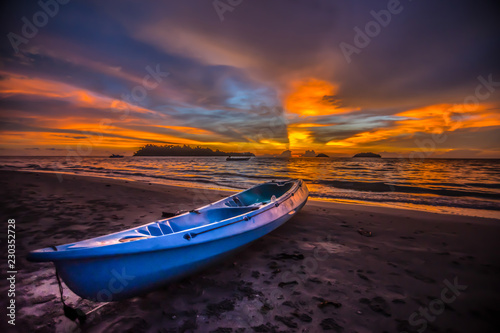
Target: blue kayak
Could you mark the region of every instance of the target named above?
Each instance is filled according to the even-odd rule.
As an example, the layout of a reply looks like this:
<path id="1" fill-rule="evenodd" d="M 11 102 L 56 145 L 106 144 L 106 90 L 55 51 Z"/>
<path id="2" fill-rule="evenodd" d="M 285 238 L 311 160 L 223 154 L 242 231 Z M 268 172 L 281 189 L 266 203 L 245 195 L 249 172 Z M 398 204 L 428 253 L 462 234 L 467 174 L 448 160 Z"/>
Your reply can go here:
<path id="1" fill-rule="evenodd" d="M 38 262 L 54 262 L 59 275 L 70 289 L 80 297 L 96 301 L 115 301 L 139 295 L 199 270 L 224 257 L 272 231 L 294 216 L 306 203 L 309 191 L 301 179 L 279 182 L 270 182 L 259 185 L 216 202 L 184 214 L 161 220 L 131 229 L 74 243 L 36 250 L 29 253 L 28 260 Z"/>

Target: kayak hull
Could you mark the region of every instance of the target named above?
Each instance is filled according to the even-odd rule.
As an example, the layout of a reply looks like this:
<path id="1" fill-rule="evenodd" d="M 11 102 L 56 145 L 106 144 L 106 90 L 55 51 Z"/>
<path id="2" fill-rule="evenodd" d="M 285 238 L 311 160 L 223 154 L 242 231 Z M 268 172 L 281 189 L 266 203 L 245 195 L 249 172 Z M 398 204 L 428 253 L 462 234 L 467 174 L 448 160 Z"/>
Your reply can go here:
<path id="1" fill-rule="evenodd" d="M 155 289 L 167 283 L 184 277 L 202 269 L 230 255 L 282 225 L 291 218 L 305 205 L 308 195 L 307 186 L 300 181 L 295 181 L 294 186 L 282 196 L 276 200 L 238 217 L 198 228 L 193 228 L 134 242 L 118 244 L 112 252 L 106 252 L 104 247 L 100 248 L 101 255 L 95 253 L 95 248 L 89 249 L 82 247 L 70 247 L 55 251 L 44 249 L 30 253 L 29 259 L 35 261 L 53 261 L 61 278 L 73 292 L 83 298 L 101 302 L 117 301 L 142 294 Z M 219 202 L 207 207 L 200 208 L 201 215 L 204 210 L 220 206 Z M 130 245 L 142 245 L 135 249 Z M 221 202 L 227 204 L 224 198 Z"/>

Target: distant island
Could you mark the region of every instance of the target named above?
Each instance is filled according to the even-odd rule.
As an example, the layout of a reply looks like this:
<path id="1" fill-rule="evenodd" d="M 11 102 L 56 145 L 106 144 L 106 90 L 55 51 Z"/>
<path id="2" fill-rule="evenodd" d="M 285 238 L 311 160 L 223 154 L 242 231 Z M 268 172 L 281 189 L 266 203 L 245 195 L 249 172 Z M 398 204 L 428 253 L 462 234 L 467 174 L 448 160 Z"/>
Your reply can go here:
<path id="1" fill-rule="evenodd" d="M 360 157 L 362 157 L 367 158 L 365 157 L 372 158 L 381 158 L 381 155 L 369 152 L 367 153 L 359 153 L 353 156 L 353 158 Z"/>
<path id="2" fill-rule="evenodd" d="M 306 150 L 306 152 L 305 153 L 300 156 L 302 157 L 314 157 L 316 156 L 316 152 L 313 150 Z"/>
<path id="3" fill-rule="evenodd" d="M 291 150 L 286 150 L 282 152 L 278 157 L 281 158 L 290 158 L 292 157 L 292 153 Z"/>
<path id="4" fill-rule="evenodd" d="M 319 153 L 319 154 L 315 156 L 317 157 L 329 157 L 329 156 L 323 153 Z"/>
<path id="5" fill-rule="evenodd" d="M 212 149 L 199 147 L 199 146 L 192 148 L 188 145 L 180 146 L 173 145 L 169 145 L 159 146 L 151 144 L 147 144 L 139 149 L 133 156 L 256 156 L 252 153 L 248 152 L 241 153 L 237 152 L 226 152 L 218 150 L 214 151 Z"/>

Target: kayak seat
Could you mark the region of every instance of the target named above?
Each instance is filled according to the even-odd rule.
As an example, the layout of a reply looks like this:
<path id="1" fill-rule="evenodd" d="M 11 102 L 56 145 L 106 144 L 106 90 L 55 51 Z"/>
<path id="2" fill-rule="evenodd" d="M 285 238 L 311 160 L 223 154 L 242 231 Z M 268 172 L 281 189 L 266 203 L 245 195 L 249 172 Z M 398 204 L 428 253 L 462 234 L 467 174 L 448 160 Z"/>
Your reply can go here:
<path id="1" fill-rule="evenodd" d="M 244 206 L 244 205 L 238 197 L 233 197 L 233 198 L 225 203 L 226 206 L 233 207 L 240 207 Z"/>
<path id="2" fill-rule="evenodd" d="M 244 206 L 249 206 L 258 203 L 267 202 L 271 201 L 273 194 L 277 199 L 283 195 L 292 188 L 294 182 L 289 182 L 282 184 L 277 183 L 275 184 L 264 184 L 243 192 L 238 195 L 240 200 Z"/>
<path id="3" fill-rule="evenodd" d="M 241 201 L 236 195 L 234 198 L 233 196 L 233 200 L 238 207 L 244 206 L 244 205 Z"/>
<path id="4" fill-rule="evenodd" d="M 230 200 L 231 201 L 227 201 L 225 204 L 226 206 L 231 207 L 236 207 L 236 203 L 235 205 L 234 201 Z"/>

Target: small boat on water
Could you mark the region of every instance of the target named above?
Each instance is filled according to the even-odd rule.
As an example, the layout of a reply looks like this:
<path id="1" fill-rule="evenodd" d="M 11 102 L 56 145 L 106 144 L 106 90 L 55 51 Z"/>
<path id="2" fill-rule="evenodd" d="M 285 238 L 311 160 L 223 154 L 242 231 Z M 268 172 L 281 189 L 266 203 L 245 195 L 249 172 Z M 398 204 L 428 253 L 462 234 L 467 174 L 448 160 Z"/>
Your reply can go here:
<path id="1" fill-rule="evenodd" d="M 230 156 L 226 158 L 226 161 L 246 161 L 250 160 L 250 157 L 232 157 Z"/>
<path id="2" fill-rule="evenodd" d="M 113 154 L 108 157 L 110 158 L 123 158 L 124 156 L 123 155 Z"/>
<path id="3" fill-rule="evenodd" d="M 265 235 L 280 226 L 295 215 L 306 203 L 309 192 L 303 180 L 288 180 L 288 181 L 264 183 L 187 213 L 154 222 L 124 231 L 69 244 L 54 246 L 29 252 L 28 260 L 36 262 L 54 262 L 58 274 L 70 289 L 80 297 L 96 301 L 115 301 L 139 295 L 199 270 L 227 256 L 253 241 Z"/>

